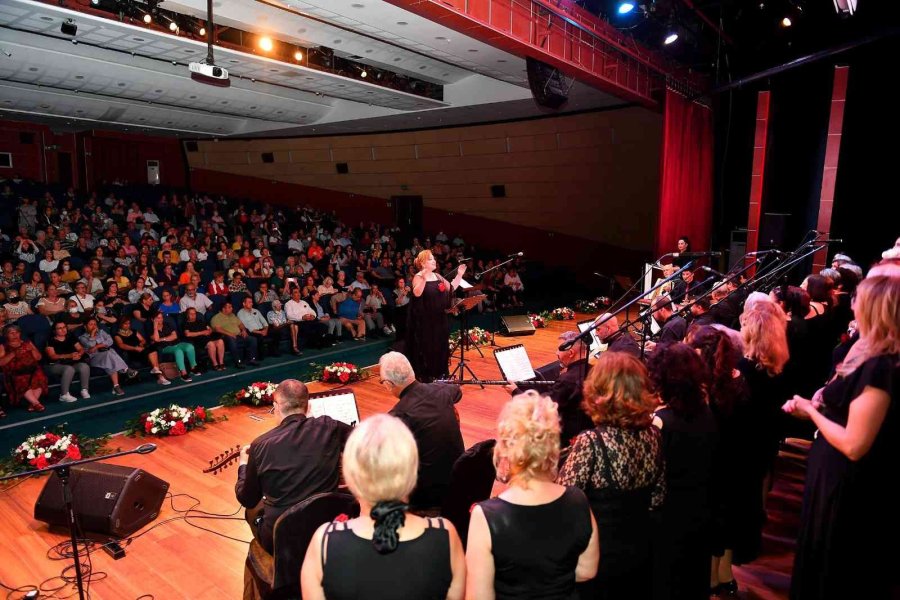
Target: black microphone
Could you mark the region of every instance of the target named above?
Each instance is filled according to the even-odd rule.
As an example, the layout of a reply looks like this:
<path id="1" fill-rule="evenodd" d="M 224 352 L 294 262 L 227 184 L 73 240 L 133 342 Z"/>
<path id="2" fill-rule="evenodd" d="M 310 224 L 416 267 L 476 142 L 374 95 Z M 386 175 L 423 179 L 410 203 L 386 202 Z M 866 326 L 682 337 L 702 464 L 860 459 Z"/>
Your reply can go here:
<path id="1" fill-rule="evenodd" d="M 747 253 L 746 256 L 749 257 L 754 257 L 768 254 L 772 253 L 781 255 L 786 254 L 780 250 L 772 249 L 768 250 L 756 251 Z"/>
<path id="2" fill-rule="evenodd" d="M 706 266 L 699 266 L 700 269 L 712 274 L 716 276 L 725 279 L 726 275 L 710 267 Z"/>
<path id="3" fill-rule="evenodd" d="M 676 257 L 696 258 L 709 256 L 712 257 L 719 257 L 723 254 L 718 251 L 709 251 L 705 252 L 694 252 L 672 253 L 667 256 Z"/>
<path id="4" fill-rule="evenodd" d="M 522 251 L 508 255 L 508 258 L 518 257 L 522 257 L 524 254 L 524 252 L 520 252 Z"/>
<path id="5" fill-rule="evenodd" d="M 470 258 L 461 257 L 457 257 L 456 260 L 460 263 L 467 262 L 473 260 L 473 258 L 469 257 Z"/>
<path id="6" fill-rule="evenodd" d="M 814 243 L 812 244 L 823 243 L 843 243 L 843 239 L 818 239 L 811 243 Z"/>
<path id="7" fill-rule="evenodd" d="M 147 454 L 151 453 L 157 449 L 157 445 L 153 443 L 146 443 L 136 448 L 135 451 L 140 454 Z"/>

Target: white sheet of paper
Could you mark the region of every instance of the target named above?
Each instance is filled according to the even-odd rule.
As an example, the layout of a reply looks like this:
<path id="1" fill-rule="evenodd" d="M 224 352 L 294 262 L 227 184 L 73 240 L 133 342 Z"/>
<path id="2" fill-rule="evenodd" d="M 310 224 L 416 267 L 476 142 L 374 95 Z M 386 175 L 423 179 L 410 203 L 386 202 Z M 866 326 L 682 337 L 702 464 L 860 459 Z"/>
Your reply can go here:
<path id="1" fill-rule="evenodd" d="M 597 336 L 596 329 L 591 332 L 591 342 L 589 348 L 589 354 L 591 357 L 595 357 L 605 350 L 607 346 L 601 343 L 601 339 Z M 589 328 L 593 322 L 593 320 L 587 320 L 578 323 L 577 325 L 580 332 L 583 332 Z"/>
<path id="2" fill-rule="evenodd" d="M 464 279 L 460 279 L 459 288 L 464 289 L 462 290 L 467 290 L 473 287 L 473 286 Z"/>
<path id="3" fill-rule="evenodd" d="M 535 378 L 536 376 L 524 345 L 515 345 L 504 349 L 495 351 L 494 355 L 506 380 L 511 381 L 526 381 Z"/>
<path id="4" fill-rule="evenodd" d="M 344 422 L 349 425 L 358 424 L 360 420 L 355 396 L 352 392 L 344 393 L 319 397 L 311 396 L 309 400 L 310 410 L 310 416 L 317 417 L 326 415 L 338 421 Z"/>

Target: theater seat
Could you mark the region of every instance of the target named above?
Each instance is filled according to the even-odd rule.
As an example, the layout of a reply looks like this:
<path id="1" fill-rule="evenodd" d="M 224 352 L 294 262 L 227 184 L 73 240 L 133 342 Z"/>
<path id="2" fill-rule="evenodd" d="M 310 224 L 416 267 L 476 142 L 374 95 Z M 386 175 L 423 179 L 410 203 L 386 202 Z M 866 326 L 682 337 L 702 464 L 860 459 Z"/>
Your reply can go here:
<path id="1" fill-rule="evenodd" d="M 456 460 L 453 467 L 447 493 L 441 509 L 441 516 L 447 518 L 456 528 L 465 548 L 470 518 L 470 509 L 474 503 L 489 499 L 496 475 L 496 471 L 493 462 L 493 453 L 496 439 L 489 439 L 475 444 Z"/>
<path id="2" fill-rule="evenodd" d="M 343 493 L 321 493 L 313 496 L 293 506 L 280 516 L 274 525 L 274 556 L 270 554 L 254 539 L 251 543 L 245 563 L 244 582 L 244 600 L 287 600 L 300 599 L 300 571 L 308 545 L 318 527 L 342 514 L 352 518 L 359 515 L 359 505 L 353 496 Z"/>

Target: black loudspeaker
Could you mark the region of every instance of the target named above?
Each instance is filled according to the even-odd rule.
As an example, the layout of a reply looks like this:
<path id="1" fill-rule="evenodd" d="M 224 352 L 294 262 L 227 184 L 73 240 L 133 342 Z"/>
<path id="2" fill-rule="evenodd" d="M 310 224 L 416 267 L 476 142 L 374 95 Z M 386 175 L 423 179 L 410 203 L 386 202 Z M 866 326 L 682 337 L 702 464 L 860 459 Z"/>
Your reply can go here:
<path id="1" fill-rule="evenodd" d="M 758 247 L 761 249 L 768 249 L 773 248 L 778 249 L 784 247 L 787 230 L 788 220 L 791 216 L 790 214 L 780 213 L 764 213 L 761 220 L 758 241 Z"/>
<path id="2" fill-rule="evenodd" d="M 559 70 L 552 66 L 527 56 L 526 61 L 528 81 L 534 98 L 537 104 L 554 109 L 560 109 L 568 100 L 568 86 Z"/>
<path id="3" fill-rule="evenodd" d="M 157 518 L 170 484 L 138 468 L 98 463 L 93 463 L 71 468 L 69 486 L 72 491 L 73 504 L 78 524 L 83 531 L 121 538 L 126 537 Z M 61 483 L 54 472 L 46 483 L 35 505 L 34 518 L 52 525 L 68 526 Z"/>
<path id="4" fill-rule="evenodd" d="M 187 152 L 198 152 L 199 150 L 198 144 L 197 141 L 186 141 L 185 143 L 185 147 Z"/>
<path id="5" fill-rule="evenodd" d="M 506 197 L 505 185 L 491 185 L 491 196 L 494 198 L 502 198 Z"/>
<path id="6" fill-rule="evenodd" d="M 510 315 L 506 316 L 501 316 L 501 334 L 509 336 L 518 336 L 533 335 L 536 331 L 528 315 Z"/>
<path id="7" fill-rule="evenodd" d="M 274 157 L 274 153 L 270 152 L 263 152 L 265 153 L 261 153 L 261 159 L 263 163 L 274 163 L 275 161 Z"/>

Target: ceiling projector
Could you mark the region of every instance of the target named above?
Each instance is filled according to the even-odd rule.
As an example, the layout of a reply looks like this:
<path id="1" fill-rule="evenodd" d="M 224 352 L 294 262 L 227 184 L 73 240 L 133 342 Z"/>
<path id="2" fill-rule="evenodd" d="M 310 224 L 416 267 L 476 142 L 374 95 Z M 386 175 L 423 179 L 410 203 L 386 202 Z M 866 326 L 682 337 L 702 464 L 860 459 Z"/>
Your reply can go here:
<path id="1" fill-rule="evenodd" d="M 191 74 L 191 78 L 196 81 L 212 85 L 225 86 L 229 86 L 229 75 L 227 69 L 210 64 L 195 62 L 189 63 L 189 70 Z"/>

